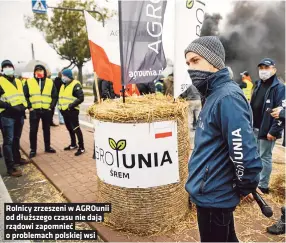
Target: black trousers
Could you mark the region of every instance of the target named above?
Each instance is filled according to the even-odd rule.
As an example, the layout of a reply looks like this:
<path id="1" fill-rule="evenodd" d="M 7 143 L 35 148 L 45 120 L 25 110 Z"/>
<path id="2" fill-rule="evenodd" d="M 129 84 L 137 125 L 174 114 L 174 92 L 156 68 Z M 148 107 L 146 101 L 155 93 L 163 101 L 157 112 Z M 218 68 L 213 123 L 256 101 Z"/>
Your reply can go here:
<path id="1" fill-rule="evenodd" d="M 44 139 L 45 147 L 46 150 L 50 148 L 50 129 L 51 117 L 52 113 L 51 110 L 39 109 L 38 110 L 34 110 L 30 112 L 30 147 L 32 151 L 37 151 L 37 138 L 39 123 L 41 119 L 42 121 L 42 126 Z"/>
<path id="2" fill-rule="evenodd" d="M 53 118 L 55 110 L 55 106 L 52 110 L 51 108 L 51 114 L 52 112 L 51 117 L 51 124 L 53 124 Z"/>
<path id="3" fill-rule="evenodd" d="M 1 117 L 1 121 L 3 138 L 3 150 L 5 161 L 5 162 L 8 172 L 13 170 L 15 163 L 19 163 L 21 158 L 20 149 L 20 139 L 22 132 L 24 121 L 24 117 L 20 117 L 16 119 L 12 118 Z"/>
<path id="4" fill-rule="evenodd" d="M 79 148 L 84 149 L 84 146 L 83 135 L 79 125 L 79 111 L 77 110 L 67 110 L 65 111 L 61 111 L 61 112 L 63 116 L 66 127 L 69 132 L 71 140 L 71 145 L 74 146 L 76 145 L 76 138 L 77 136 Z"/>
<path id="5" fill-rule="evenodd" d="M 210 208 L 203 208 L 197 206 L 197 211 L 198 223 L 200 234 L 201 242 L 239 242 L 236 235 L 234 225 L 234 219 L 233 214 L 234 208 L 230 209 Z"/>

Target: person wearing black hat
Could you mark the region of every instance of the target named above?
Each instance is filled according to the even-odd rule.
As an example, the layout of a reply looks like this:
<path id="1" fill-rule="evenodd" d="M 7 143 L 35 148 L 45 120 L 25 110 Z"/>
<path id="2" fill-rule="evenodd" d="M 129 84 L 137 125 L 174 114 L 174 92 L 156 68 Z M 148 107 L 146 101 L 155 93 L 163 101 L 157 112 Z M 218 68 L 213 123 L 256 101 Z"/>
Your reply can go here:
<path id="1" fill-rule="evenodd" d="M 233 212 L 239 203 L 241 197 L 248 202 L 252 202 L 254 199 L 251 193 L 257 190 L 258 182 L 258 176 L 262 168 L 262 164 L 257 152 L 257 145 L 255 141 L 251 124 L 252 120 L 251 109 L 249 104 L 242 91 L 236 83 L 230 78 L 230 74 L 225 65 L 225 50 L 219 38 L 212 36 L 204 36 L 195 40 L 189 45 L 185 51 L 185 56 L 189 74 L 193 84 L 197 89 L 204 101 L 203 107 L 199 115 L 198 122 L 196 129 L 194 148 L 192 155 L 189 162 L 189 177 L 186 184 L 186 189 L 190 196 L 191 201 L 196 204 L 201 242 L 238 242 L 235 230 Z"/>
<path id="2" fill-rule="evenodd" d="M 254 129 L 254 133 L 256 137 L 258 146 L 258 150 L 261 158 L 262 159 L 263 169 L 260 174 L 259 187 L 263 193 L 269 193 L 269 185 L 270 177 L 272 169 L 272 153 L 276 140 L 282 137 L 283 126 L 281 121 L 274 119 L 267 111 L 279 106 L 285 98 L 285 85 L 278 80 L 276 73 L 277 71 L 274 60 L 267 58 L 262 59 L 258 65 L 258 69 L 260 80 L 256 81 L 256 86 L 253 92 L 251 101 L 251 105 L 253 113 L 254 123 L 253 122 Z"/>
<path id="3" fill-rule="evenodd" d="M 1 96 L 0 104 L 1 122 L 3 138 L 4 141 L 3 146 L 3 151 L 8 174 L 12 176 L 21 176 L 22 174 L 21 170 L 16 169 L 15 165 L 18 164 L 23 165 L 29 163 L 21 158 L 20 151 L 20 139 L 22 132 L 24 121 L 25 110 L 27 106 L 27 103 L 24 96 L 23 88 L 22 84 L 20 80 L 15 78 L 14 73 L 14 67 L 11 61 L 6 60 L 2 62 L 1 67 L 3 75 L 0 79 L 0 98 Z"/>
<path id="4" fill-rule="evenodd" d="M 52 112 L 57 102 L 58 98 L 58 94 L 55 86 L 52 80 L 47 77 L 47 72 L 44 66 L 40 65 L 36 65 L 34 71 L 34 78 L 28 79 L 24 87 L 24 91 L 30 113 L 30 150 L 30 158 L 35 157 L 37 152 L 37 138 L 39 123 L 42 119 L 43 135 L 44 135 L 45 151 L 47 153 L 57 153 L 50 145 L 51 141 L 50 136 L 50 127 Z"/>

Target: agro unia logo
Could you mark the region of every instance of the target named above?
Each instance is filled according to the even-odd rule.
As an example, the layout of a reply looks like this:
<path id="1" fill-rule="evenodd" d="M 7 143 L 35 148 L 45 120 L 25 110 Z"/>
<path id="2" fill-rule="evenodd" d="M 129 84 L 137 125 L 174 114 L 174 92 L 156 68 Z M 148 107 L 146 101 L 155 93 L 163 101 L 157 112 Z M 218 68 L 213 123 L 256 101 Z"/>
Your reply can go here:
<path id="1" fill-rule="evenodd" d="M 172 159 L 168 150 L 158 151 L 154 152 L 154 148 L 149 152 L 144 149 L 144 146 L 150 147 L 150 145 L 141 144 L 135 149 L 140 152 L 132 151 L 128 151 L 127 141 L 122 139 L 117 142 L 112 138 L 108 138 L 108 143 L 111 150 L 105 150 L 101 148 L 96 146 L 95 150 L 96 160 L 109 166 L 112 168 L 116 167 L 121 168 L 129 169 L 138 168 L 138 169 L 155 167 L 163 166 L 167 164 L 173 164 Z M 141 153 L 140 153 L 142 149 L 146 151 Z"/>
<path id="2" fill-rule="evenodd" d="M 186 0 L 186 6 L 189 10 L 190 9 L 192 8 L 194 4 L 194 0 Z"/>
<path id="3" fill-rule="evenodd" d="M 109 139 L 109 145 L 112 149 L 116 151 L 117 166 L 119 167 L 119 159 L 118 152 L 123 150 L 125 149 L 127 144 L 126 141 L 127 140 L 120 140 L 116 143 L 114 139 L 110 138 Z"/>

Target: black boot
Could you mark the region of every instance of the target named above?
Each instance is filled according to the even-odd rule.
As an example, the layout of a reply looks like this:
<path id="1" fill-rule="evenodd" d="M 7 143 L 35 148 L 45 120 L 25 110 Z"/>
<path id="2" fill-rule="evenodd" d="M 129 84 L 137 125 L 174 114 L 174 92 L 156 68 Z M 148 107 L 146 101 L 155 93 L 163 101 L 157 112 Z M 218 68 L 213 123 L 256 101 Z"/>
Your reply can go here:
<path id="1" fill-rule="evenodd" d="M 46 154 L 47 153 L 56 153 L 56 150 L 51 147 L 47 149 L 45 149 Z"/>
<path id="2" fill-rule="evenodd" d="M 267 232 L 271 234 L 277 235 L 284 234 L 285 232 L 285 222 L 284 224 L 280 218 L 278 221 L 279 222 L 277 222 L 271 226 L 269 227 L 267 227 Z"/>
<path id="3" fill-rule="evenodd" d="M 79 147 L 76 145 L 70 145 L 66 147 L 63 149 L 66 151 L 77 149 Z"/>
<path id="4" fill-rule="evenodd" d="M 75 156 L 78 156 L 84 153 L 85 151 L 85 149 L 83 148 L 79 148 L 75 154 Z"/>
<path id="5" fill-rule="evenodd" d="M 281 211 L 282 215 L 280 219 L 276 223 L 269 227 L 267 227 L 267 231 L 268 233 L 276 235 L 285 234 L 285 206 L 281 208 Z"/>

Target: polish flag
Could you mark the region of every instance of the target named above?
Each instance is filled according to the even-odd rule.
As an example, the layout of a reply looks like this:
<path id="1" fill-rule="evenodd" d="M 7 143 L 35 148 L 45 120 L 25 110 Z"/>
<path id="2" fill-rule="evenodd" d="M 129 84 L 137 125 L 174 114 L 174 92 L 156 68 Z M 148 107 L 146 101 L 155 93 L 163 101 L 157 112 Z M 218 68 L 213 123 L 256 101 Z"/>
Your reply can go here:
<path id="1" fill-rule="evenodd" d="M 173 128 L 172 124 L 168 122 L 163 122 L 165 123 L 159 122 L 161 123 L 156 123 L 154 124 L 155 138 L 156 139 L 171 137 L 173 136 Z"/>
<path id="2" fill-rule="evenodd" d="M 102 22 L 96 20 L 86 11 L 84 11 L 85 18 L 88 35 L 89 44 L 91 56 L 94 71 L 99 78 L 109 81 L 113 82 L 113 86 L 115 94 L 121 95 L 122 86 L 121 79 L 120 55 L 119 34 L 119 27 L 118 20 L 109 20 L 105 21 L 105 27 L 103 27 Z M 127 85 L 126 97 L 132 95 L 132 85 Z M 136 87 L 135 92 L 139 95 L 138 89 Z"/>

